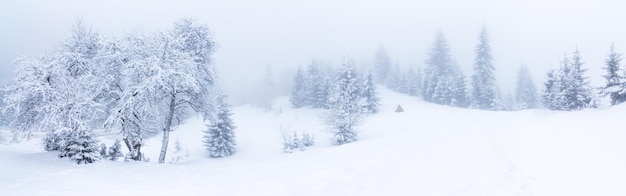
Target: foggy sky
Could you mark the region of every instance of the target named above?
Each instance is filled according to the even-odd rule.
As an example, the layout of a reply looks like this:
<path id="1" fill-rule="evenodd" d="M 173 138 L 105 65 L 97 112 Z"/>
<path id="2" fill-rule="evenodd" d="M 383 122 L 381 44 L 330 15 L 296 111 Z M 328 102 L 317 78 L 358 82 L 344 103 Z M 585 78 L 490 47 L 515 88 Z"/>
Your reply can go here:
<path id="1" fill-rule="evenodd" d="M 174 21 L 182 17 L 194 17 L 200 22 L 208 25 L 220 47 L 215 59 L 222 83 L 229 94 L 237 94 L 253 86 L 261 80 L 268 66 L 279 76 L 286 76 L 285 72 L 307 64 L 313 59 L 337 65 L 347 56 L 364 66 L 371 64 L 378 45 L 383 44 L 394 62 L 403 67 L 414 66 L 424 67 L 427 52 L 438 30 L 442 30 L 449 42 L 453 58 L 464 69 L 466 77 L 470 75 L 474 56 L 474 50 L 481 25 L 486 25 L 490 36 L 497 76 L 503 93 L 513 90 L 517 70 L 521 63 L 528 64 L 536 84 L 541 90 L 546 71 L 551 67 L 557 67 L 564 54 L 570 55 L 577 46 L 581 53 L 593 85 L 602 85 L 603 64 L 611 43 L 615 43 L 617 52 L 626 52 L 626 2 L 617 0 L 598 0 L 594 1 L 574 0 L 547 1 L 543 0 L 508 1 L 492 0 L 424 0 L 418 1 L 392 0 L 227 0 L 194 1 L 190 0 L 168 1 L 163 0 L 149 1 L 108 0 L 99 2 L 75 0 L 2 0 L 0 5 L 0 77 L 6 82 L 14 68 L 12 61 L 20 55 L 37 56 L 52 50 L 68 35 L 68 29 L 77 16 L 106 36 L 121 35 L 126 32 L 146 32 L 169 29 Z M 292 80 L 290 74 L 286 80 Z"/>

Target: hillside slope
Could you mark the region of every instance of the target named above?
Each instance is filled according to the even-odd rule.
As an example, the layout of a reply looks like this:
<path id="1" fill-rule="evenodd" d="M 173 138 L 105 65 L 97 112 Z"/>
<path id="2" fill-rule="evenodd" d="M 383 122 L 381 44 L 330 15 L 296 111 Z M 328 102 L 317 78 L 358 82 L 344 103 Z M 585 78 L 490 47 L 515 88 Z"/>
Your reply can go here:
<path id="1" fill-rule="evenodd" d="M 496 112 L 461 109 L 435 105 L 381 88 L 382 109 L 379 114 L 368 116 L 359 128 L 359 142 L 341 146 L 331 146 L 320 117 L 325 111 L 307 108 L 294 110 L 290 108 L 286 98 L 278 100 L 274 111 L 268 112 L 249 106 L 236 107 L 233 111 L 239 150 L 232 158 L 208 159 L 201 142 L 203 125 L 199 119 L 190 119 L 172 133 L 172 145 L 178 139 L 189 156 L 177 164 L 166 164 L 104 161 L 88 165 L 77 165 L 65 159 L 56 159 L 56 153 L 42 151 L 37 140 L 20 144 L 0 145 L 0 195 L 151 195 L 626 195 L 626 132 L 621 123 L 626 113 L 626 105 L 607 109 L 570 112 L 555 112 L 543 110 L 531 110 L 515 112 Z M 280 128 L 307 132 L 315 134 L 317 144 L 309 149 L 288 154 L 282 152 Z M 161 141 L 158 136 L 149 141 L 145 150 L 148 157 L 157 159 Z M 404 113 L 394 113 L 396 105 L 403 105 Z M 111 135 L 101 139 L 110 144 Z M 168 160 L 173 156 L 173 148 L 170 148 Z"/>

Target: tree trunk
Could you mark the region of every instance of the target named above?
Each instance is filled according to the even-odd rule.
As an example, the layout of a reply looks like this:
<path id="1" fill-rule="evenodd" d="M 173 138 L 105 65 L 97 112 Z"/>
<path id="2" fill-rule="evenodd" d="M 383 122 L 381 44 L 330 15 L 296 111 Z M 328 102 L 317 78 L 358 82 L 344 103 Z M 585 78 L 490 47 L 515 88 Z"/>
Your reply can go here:
<path id="1" fill-rule="evenodd" d="M 158 163 L 164 163 L 169 140 L 169 133 L 171 130 L 172 121 L 174 114 L 176 103 L 176 95 L 172 94 L 169 107 L 169 111 L 167 116 L 165 125 L 163 129 L 163 134 L 162 145 Z"/>

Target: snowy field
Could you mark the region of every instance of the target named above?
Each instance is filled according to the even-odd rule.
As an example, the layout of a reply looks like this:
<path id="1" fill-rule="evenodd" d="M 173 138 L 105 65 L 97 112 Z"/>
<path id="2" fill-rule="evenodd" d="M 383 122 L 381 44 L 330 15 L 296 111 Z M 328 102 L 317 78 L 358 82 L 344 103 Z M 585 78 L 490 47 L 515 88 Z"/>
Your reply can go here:
<path id="1" fill-rule="evenodd" d="M 59 159 L 56 152 L 43 152 L 38 139 L 19 144 L 0 145 L 0 196 L 23 195 L 298 195 L 547 195 L 626 195 L 626 131 L 623 127 L 626 105 L 609 108 L 569 112 L 557 112 L 545 110 L 531 110 L 515 112 L 496 112 L 461 109 L 431 104 L 381 88 L 382 112 L 366 118 L 364 123 L 358 128 L 360 141 L 342 146 L 331 146 L 320 119 L 323 110 L 311 109 L 291 109 L 286 98 L 277 101 L 274 111 L 266 112 L 259 108 L 245 106 L 233 108 L 239 151 L 232 157 L 217 159 L 208 158 L 201 141 L 203 124 L 197 119 L 190 119 L 172 133 L 168 161 L 174 156 L 173 143 L 178 139 L 189 156 L 176 164 L 157 164 L 161 136 L 152 137 L 144 151 L 151 162 L 123 162 L 101 161 L 94 164 L 78 165 L 67 159 Z M 287 154 L 282 152 L 280 128 L 313 133 L 316 138 L 316 145 L 306 150 Z M 110 134 L 100 138 L 110 146 L 114 137 Z M 403 113 L 393 112 L 399 103 L 405 109 Z"/>

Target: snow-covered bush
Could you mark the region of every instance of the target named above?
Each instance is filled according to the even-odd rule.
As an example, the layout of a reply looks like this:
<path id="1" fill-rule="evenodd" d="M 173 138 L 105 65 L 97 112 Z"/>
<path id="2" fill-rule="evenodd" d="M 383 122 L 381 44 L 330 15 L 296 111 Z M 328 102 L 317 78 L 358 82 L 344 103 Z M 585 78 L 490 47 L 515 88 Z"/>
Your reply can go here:
<path id="1" fill-rule="evenodd" d="M 172 164 L 176 164 L 188 157 L 189 157 L 189 153 L 188 150 L 184 149 L 180 143 L 178 139 L 177 139 L 175 143 L 175 150 L 173 154 L 173 158 L 171 159 L 169 163 Z"/>
<path id="2" fill-rule="evenodd" d="M 297 132 L 282 128 L 281 131 L 282 140 L 283 148 L 283 152 L 287 153 L 291 153 L 295 150 L 299 150 L 302 151 L 306 150 L 306 148 L 314 145 L 314 136 L 310 134 L 305 132 L 299 135 Z"/>

